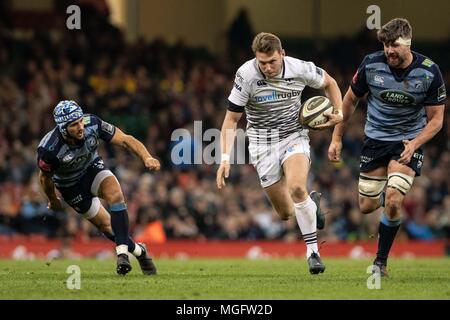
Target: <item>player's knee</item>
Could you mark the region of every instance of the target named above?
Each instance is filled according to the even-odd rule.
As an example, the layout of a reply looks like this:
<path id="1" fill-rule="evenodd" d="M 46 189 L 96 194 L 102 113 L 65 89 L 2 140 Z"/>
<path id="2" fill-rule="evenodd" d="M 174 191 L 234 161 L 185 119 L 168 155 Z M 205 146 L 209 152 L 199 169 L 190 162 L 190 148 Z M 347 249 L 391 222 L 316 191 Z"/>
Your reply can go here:
<path id="1" fill-rule="evenodd" d="M 373 211 L 377 209 L 376 208 L 372 206 L 366 205 L 361 205 L 360 203 L 360 210 L 362 214 L 369 214 L 373 212 Z"/>
<path id="2" fill-rule="evenodd" d="M 359 205 L 361 213 L 365 214 L 369 214 L 376 210 L 379 206 L 379 202 L 378 199 L 373 199 L 365 197 L 360 197 L 359 201 Z"/>
<path id="3" fill-rule="evenodd" d="M 124 197 L 121 191 L 122 190 L 111 190 L 111 191 L 104 193 L 104 201 L 105 199 L 108 204 L 120 203 L 124 202 Z"/>
<path id="4" fill-rule="evenodd" d="M 386 212 L 389 218 L 396 218 L 400 212 L 403 200 L 403 195 L 397 190 L 392 188 L 388 188 L 386 192 L 386 202 L 385 206 Z"/>
<path id="5" fill-rule="evenodd" d="M 299 184 L 295 184 L 289 187 L 289 193 L 294 202 L 300 202 L 305 201 L 308 195 L 307 191 L 305 187 Z"/>

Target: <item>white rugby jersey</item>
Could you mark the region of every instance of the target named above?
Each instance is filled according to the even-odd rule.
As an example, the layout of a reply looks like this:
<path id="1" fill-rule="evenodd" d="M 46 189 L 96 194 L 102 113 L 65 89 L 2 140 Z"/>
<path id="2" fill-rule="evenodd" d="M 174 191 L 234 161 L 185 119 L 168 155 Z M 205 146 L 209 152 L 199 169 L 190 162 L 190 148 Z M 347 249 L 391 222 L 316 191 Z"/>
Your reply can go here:
<path id="1" fill-rule="evenodd" d="M 247 120 L 247 134 L 251 143 L 269 143 L 279 139 L 283 139 L 297 131 L 304 135 L 308 135 L 308 130 L 303 128 L 298 121 L 298 115 L 301 104 L 301 94 L 306 85 L 316 89 L 323 87 L 325 72 L 313 63 L 304 61 L 292 57 L 284 56 L 282 70 L 277 77 L 267 78 L 259 68 L 256 58 L 248 61 L 239 68 L 236 74 L 234 86 L 229 96 L 229 110 L 236 112 L 246 112 Z"/>

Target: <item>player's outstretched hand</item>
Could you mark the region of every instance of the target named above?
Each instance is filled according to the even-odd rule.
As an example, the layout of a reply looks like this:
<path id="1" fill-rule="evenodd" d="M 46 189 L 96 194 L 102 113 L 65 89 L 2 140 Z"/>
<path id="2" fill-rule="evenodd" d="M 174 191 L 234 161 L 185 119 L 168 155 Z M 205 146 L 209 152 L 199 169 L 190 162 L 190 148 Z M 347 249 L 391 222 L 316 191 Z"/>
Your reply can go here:
<path id="1" fill-rule="evenodd" d="M 400 158 L 398 160 L 399 163 L 405 165 L 407 165 L 410 161 L 416 149 L 414 144 L 412 141 L 404 140 L 403 141 L 404 147 L 404 151 L 400 154 Z"/>
<path id="2" fill-rule="evenodd" d="M 225 178 L 228 178 L 230 169 L 230 163 L 227 161 L 223 161 L 220 165 L 220 166 L 217 172 L 216 179 L 217 186 L 219 190 L 226 185 L 225 180 Z"/>
<path id="3" fill-rule="evenodd" d="M 326 123 L 319 125 L 315 126 L 315 129 L 319 129 L 320 130 L 333 127 L 337 124 L 343 121 L 343 114 L 341 110 L 340 110 L 336 112 L 328 111 L 322 114 L 328 118 L 328 120 Z"/>
<path id="4" fill-rule="evenodd" d="M 156 171 L 160 170 L 160 162 L 156 159 L 152 157 L 150 157 L 146 159 L 144 163 L 145 167 L 152 171 Z"/>
<path id="5" fill-rule="evenodd" d="M 330 144 L 328 151 L 328 157 L 329 161 L 333 162 L 337 162 L 341 161 L 342 141 L 332 141 Z"/>
<path id="6" fill-rule="evenodd" d="M 48 209 L 49 209 L 55 212 L 58 212 L 63 210 L 62 204 L 59 198 L 57 198 L 50 200 L 48 203 Z"/>

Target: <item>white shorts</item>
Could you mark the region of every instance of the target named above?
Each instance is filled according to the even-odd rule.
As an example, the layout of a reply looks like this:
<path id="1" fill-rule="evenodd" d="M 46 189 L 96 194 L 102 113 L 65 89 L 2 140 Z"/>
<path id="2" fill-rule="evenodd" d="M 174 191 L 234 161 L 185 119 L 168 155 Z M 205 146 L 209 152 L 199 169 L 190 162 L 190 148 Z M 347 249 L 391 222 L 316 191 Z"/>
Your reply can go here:
<path id="1" fill-rule="evenodd" d="M 249 148 L 250 160 L 252 164 L 256 169 L 260 179 L 260 182 L 263 188 L 269 187 L 279 181 L 283 175 L 283 163 L 291 156 L 295 154 L 305 154 L 310 160 L 310 152 L 309 137 L 296 132 L 283 140 L 281 142 L 268 145 L 250 143 Z"/>

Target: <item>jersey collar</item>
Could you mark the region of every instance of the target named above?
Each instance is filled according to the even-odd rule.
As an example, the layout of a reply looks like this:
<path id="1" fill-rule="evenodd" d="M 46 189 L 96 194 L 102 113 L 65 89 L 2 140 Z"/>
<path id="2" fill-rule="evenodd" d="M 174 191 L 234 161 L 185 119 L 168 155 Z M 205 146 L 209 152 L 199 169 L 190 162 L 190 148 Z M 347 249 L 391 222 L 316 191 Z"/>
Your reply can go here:
<path id="1" fill-rule="evenodd" d="M 389 68 L 396 81 L 399 82 L 403 81 L 408 74 L 415 68 L 419 60 L 419 58 L 417 54 L 413 51 L 411 51 L 411 52 L 413 56 L 413 61 L 404 69 L 400 69 L 394 68 L 388 65 Z M 387 63 L 387 58 L 385 57 L 386 65 Z"/>

